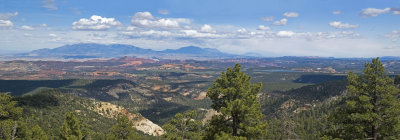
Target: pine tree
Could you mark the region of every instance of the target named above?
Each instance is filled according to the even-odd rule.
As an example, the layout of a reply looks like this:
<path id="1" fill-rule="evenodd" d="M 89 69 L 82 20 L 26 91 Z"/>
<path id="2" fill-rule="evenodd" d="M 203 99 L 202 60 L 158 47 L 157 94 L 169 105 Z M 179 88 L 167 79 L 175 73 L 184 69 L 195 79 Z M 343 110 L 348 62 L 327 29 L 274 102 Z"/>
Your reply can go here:
<path id="1" fill-rule="evenodd" d="M 32 128 L 31 133 L 31 139 L 34 140 L 48 140 L 48 138 L 45 132 L 37 125 L 36 125 Z"/>
<path id="2" fill-rule="evenodd" d="M 133 126 L 132 122 L 126 117 L 128 116 L 120 116 L 118 119 L 118 123 L 111 128 L 110 131 L 111 135 L 111 139 L 126 140 L 140 139 L 139 135 L 137 133 L 136 135 L 135 129 Z"/>
<path id="3" fill-rule="evenodd" d="M 88 137 L 88 132 L 85 124 L 77 117 L 75 113 L 71 112 L 69 112 L 65 114 L 65 119 L 60 129 L 60 138 L 66 140 L 78 140 L 87 139 Z"/>
<path id="4" fill-rule="evenodd" d="M 197 116 L 197 112 L 195 110 L 180 114 L 182 113 L 177 113 L 174 118 L 171 119 L 167 124 L 163 125 L 163 129 L 167 132 L 164 135 L 164 137 L 169 140 L 181 140 L 188 139 L 192 140 L 201 139 L 201 122 L 197 120 L 195 120 Z"/>
<path id="5" fill-rule="evenodd" d="M 11 100 L 14 98 L 6 93 L 0 93 L 0 139 L 14 139 L 18 137 L 18 134 L 24 134 L 26 133 L 21 131 L 25 130 L 27 129 L 21 129 L 21 125 L 17 125 L 23 123 L 19 121 L 18 121 L 21 117 L 23 110 L 21 107 L 16 107 L 17 103 L 18 102 Z"/>
<path id="6" fill-rule="evenodd" d="M 219 113 L 219 115 L 214 115 L 210 121 L 206 129 L 208 139 L 231 137 L 233 139 L 239 139 L 243 138 L 254 139 L 261 138 L 266 132 L 266 122 L 262 120 L 264 116 L 260 110 L 260 104 L 257 95 L 261 88 L 261 83 L 255 84 L 251 84 L 250 79 L 252 78 L 241 71 L 241 65 L 237 64 L 233 68 L 227 68 L 227 71 L 222 73 L 221 77 L 215 80 L 212 87 L 208 89 L 207 95 L 212 101 L 211 107 Z"/>
<path id="7" fill-rule="evenodd" d="M 372 63 L 365 64 L 365 68 L 363 71 L 362 75 L 359 76 L 349 71 L 348 78 L 349 83 L 348 90 L 348 94 L 345 98 L 341 106 L 336 109 L 331 115 L 330 118 L 333 122 L 332 129 L 326 134 L 332 138 L 355 139 L 400 139 L 400 111 L 399 100 L 396 95 L 398 91 L 393 84 L 393 80 L 388 77 L 382 64 L 378 58 L 372 59 Z"/>

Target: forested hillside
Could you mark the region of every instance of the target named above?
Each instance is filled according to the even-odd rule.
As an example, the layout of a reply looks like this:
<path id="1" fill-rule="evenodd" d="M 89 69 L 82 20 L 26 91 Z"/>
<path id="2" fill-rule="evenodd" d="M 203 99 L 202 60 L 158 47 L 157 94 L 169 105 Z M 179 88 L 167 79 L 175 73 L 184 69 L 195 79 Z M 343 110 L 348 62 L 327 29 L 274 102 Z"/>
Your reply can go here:
<path id="1" fill-rule="evenodd" d="M 81 79 L 59 80 L 0 80 L 0 91 L 5 93 L 1 94 L 2 112 L 6 112 L 1 118 L 1 138 L 6 139 L 18 138 L 59 139 L 69 138 L 94 139 L 199 139 L 303 139 L 366 138 L 373 137 L 377 139 L 390 138 L 399 138 L 396 130 L 388 130 L 396 127 L 400 124 L 396 110 L 398 104 L 399 82 L 400 76 L 389 78 L 378 59 L 374 59 L 372 63 L 367 63 L 363 72 L 357 75 L 350 72 L 348 81 L 341 76 L 296 76 L 293 81 L 307 83 L 298 88 L 270 91 L 272 90 L 261 91 L 263 82 L 257 83 L 253 81 L 262 81 L 260 75 L 253 73 L 258 79 L 253 80 L 242 71 L 240 65 L 227 69 L 213 83 L 206 94 L 207 98 L 201 99 L 187 97 L 175 92 L 161 92 L 128 80 L 105 80 Z M 375 134 L 368 128 L 376 128 L 361 122 L 368 119 L 373 124 L 387 124 L 387 130 L 376 129 Z M 378 108 L 384 107 L 384 110 L 375 110 L 369 103 L 369 100 L 376 98 Z M 356 131 L 356 135 L 352 137 L 353 125 L 363 125 L 362 129 Z M 368 115 L 358 118 L 353 116 L 355 111 Z M 377 90 L 372 86 L 366 86 L 375 81 L 379 82 Z M 390 114 L 384 118 L 378 118 L 373 114 Z M 350 124 L 343 124 L 346 120 L 353 118 L 354 122 Z M 357 104 L 366 106 L 358 108 Z M 128 133 L 118 133 L 123 131 Z M 288 82 L 280 82 L 284 84 Z"/>

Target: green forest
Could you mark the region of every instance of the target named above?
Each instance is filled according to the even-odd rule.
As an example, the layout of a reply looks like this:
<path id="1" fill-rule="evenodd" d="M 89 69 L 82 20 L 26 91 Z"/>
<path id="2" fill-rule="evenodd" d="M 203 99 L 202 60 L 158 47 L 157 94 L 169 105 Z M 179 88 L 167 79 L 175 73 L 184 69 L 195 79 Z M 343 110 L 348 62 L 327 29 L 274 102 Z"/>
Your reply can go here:
<path id="1" fill-rule="evenodd" d="M 14 84 L 22 81 L 9 81 L 9 87 L 0 87 L 4 89 L 13 89 L 14 94 L 0 93 L 0 138 L 7 140 L 51 140 L 55 139 L 70 140 L 113 140 L 150 139 L 187 140 L 197 140 L 230 139 L 234 140 L 255 139 L 275 139 L 334 140 L 367 139 L 379 140 L 384 139 L 400 139 L 400 75 L 396 76 L 388 75 L 382 63 L 377 58 L 366 64 L 361 73 L 348 72 L 347 78 L 333 78 L 314 84 L 305 84 L 298 88 L 288 88 L 272 94 L 260 94 L 265 85 L 260 80 L 254 82 L 251 76 L 247 75 L 240 64 L 227 68 L 209 87 L 206 95 L 207 99 L 202 101 L 189 99 L 184 96 L 167 93 L 153 93 L 141 94 L 137 92 L 147 90 L 137 88 L 134 82 L 114 79 L 111 83 L 134 87 L 137 91 L 123 91 L 133 93 L 119 94 L 103 94 L 100 90 L 108 88 L 109 84 L 107 80 L 70 80 L 31 82 L 24 82 L 26 86 L 42 88 L 19 88 Z M 165 132 L 159 135 L 151 135 L 138 130 L 137 124 L 133 123 L 143 121 L 144 116 L 160 126 Z M 210 115 L 207 110 L 216 111 Z M 154 101 L 158 104 L 149 104 Z"/>

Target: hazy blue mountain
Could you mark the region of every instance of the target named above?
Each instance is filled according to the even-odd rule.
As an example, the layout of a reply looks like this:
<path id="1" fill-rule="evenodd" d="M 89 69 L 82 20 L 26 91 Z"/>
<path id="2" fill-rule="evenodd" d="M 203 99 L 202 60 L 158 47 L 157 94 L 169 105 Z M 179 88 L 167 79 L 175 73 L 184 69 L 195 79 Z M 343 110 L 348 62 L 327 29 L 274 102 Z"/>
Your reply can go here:
<path id="1" fill-rule="evenodd" d="M 202 48 L 194 46 L 186 46 L 188 47 L 184 47 L 177 49 L 168 49 L 161 52 L 168 53 L 185 54 L 203 55 L 227 55 L 223 53 L 216 49 L 208 48 Z"/>
<path id="2" fill-rule="evenodd" d="M 151 57 L 155 56 L 159 57 L 166 56 L 180 56 L 180 58 L 185 57 L 230 57 L 235 55 L 223 53 L 216 49 L 208 48 L 202 48 L 194 46 L 190 46 L 184 47 L 177 49 L 168 49 L 161 51 L 157 51 L 150 49 L 145 49 L 138 47 L 130 45 L 116 44 L 109 45 L 89 43 L 82 43 L 78 44 L 66 45 L 52 49 L 43 49 L 35 50 L 31 52 L 19 55 L 19 56 L 32 57 L 37 57 L 44 58 L 48 57 L 57 58 L 108 58 L 112 57 L 133 56 L 144 56 Z"/>
<path id="3" fill-rule="evenodd" d="M 126 55 L 137 54 L 144 54 L 153 53 L 156 51 L 149 49 L 144 49 L 137 47 L 129 45 L 116 44 L 108 45 L 98 44 L 80 43 L 82 44 L 65 45 L 57 48 L 51 49 L 43 49 L 35 50 L 27 54 L 30 56 L 51 57 L 63 57 L 80 56 L 85 57 L 83 56 L 90 57 L 117 57 Z"/>

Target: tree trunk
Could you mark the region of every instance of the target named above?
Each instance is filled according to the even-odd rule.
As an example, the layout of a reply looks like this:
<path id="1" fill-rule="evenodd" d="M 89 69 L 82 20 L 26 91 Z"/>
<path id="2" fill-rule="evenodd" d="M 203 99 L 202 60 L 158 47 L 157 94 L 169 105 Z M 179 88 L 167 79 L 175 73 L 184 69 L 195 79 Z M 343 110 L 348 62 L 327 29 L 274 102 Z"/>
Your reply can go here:
<path id="1" fill-rule="evenodd" d="M 233 123 L 232 127 L 233 129 L 233 133 L 232 131 L 233 134 L 231 135 L 236 136 L 238 136 L 238 121 L 237 114 L 233 114 L 232 117 Z"/>
<path id="2" fill-rule="evenodd" d="M 12 136 L 11 140 L 14 140 L 15 138 L 16 130 L 18 126 L 17 121 L 14 121 L 13 131 L 12 132 Z"/>

